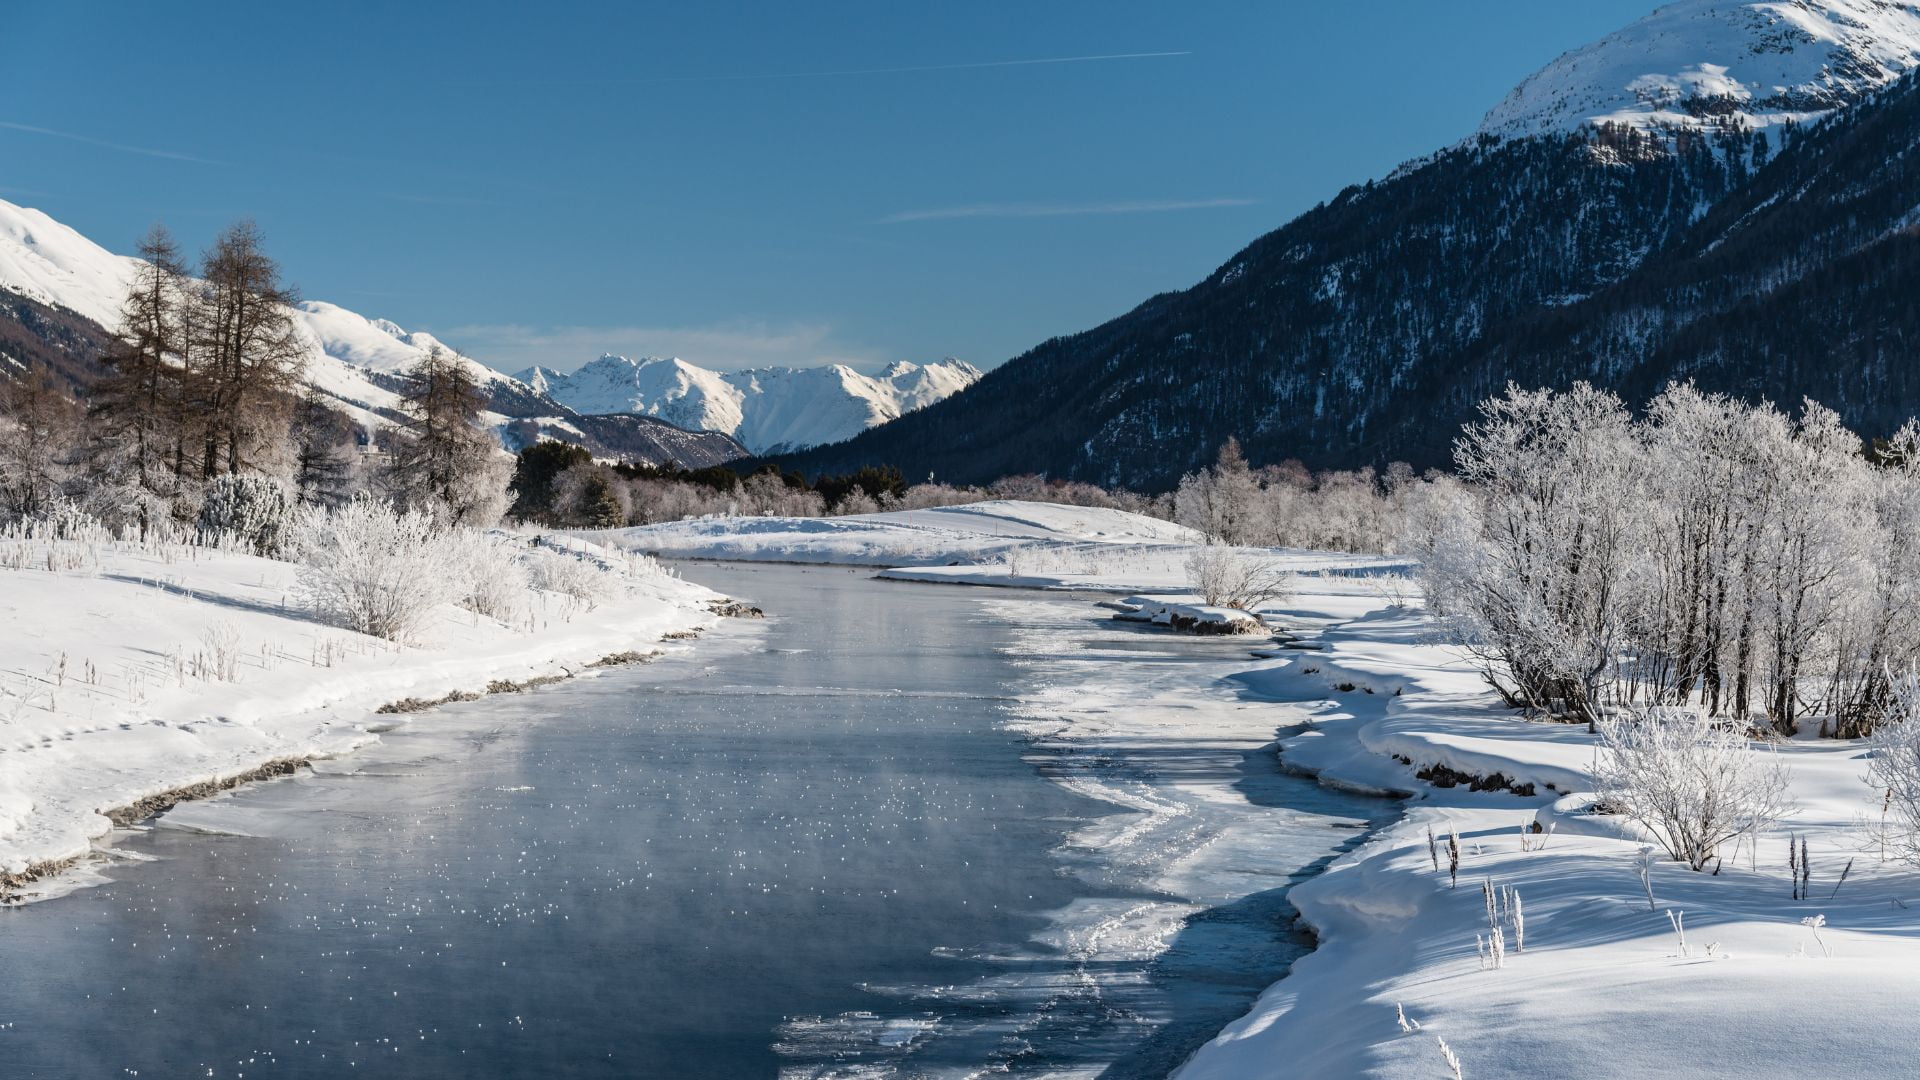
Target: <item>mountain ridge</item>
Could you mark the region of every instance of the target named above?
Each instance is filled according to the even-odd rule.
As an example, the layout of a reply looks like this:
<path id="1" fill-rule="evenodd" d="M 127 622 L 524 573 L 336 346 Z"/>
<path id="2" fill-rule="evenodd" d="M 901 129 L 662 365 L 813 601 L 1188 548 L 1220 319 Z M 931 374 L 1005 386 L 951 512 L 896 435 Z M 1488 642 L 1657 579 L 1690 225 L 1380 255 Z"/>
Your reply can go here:
<path id="1" fill-rule="evenodd" d="M 540 436 L 578 442 L 598 455 L 698 467 L 746 457 L 747 449 L 725 433 L 685 432 L 663 421 L 611 422 L 585 416 L 421 332 L 409 332 L 389 320 L 369 318 L 328 302 L 305 300 L 292 307 L 295 329 L 306 343 L 306 379 L 370 438 L 399 419 L 403 373 L 435 347 L 445 348 L 462 362 L 491 400 L 486 419 L 509 451 Z M 140 261 L 113 253 L 41 211 L 0 200 L 0 374 L 40 362 L 79 388 L 101 373 L 97 362 Z"/>
<path id="2" fill-rule="evenodd" d="M 805 368 L 771 366 L 724 372 L 708 369 L 676 357 L 629 357 L 608 353 L 569 373 L 538 365 L 517 372 L 514 378 L 581 412 L 653 415 L 681 426 L 731 434 L 756 454 L 840 441 L 958 392 L 982 377 L 978 368 L 952 357 L 929 365 L 897 360 L 875 375 L 865 375 L 842 363 Z"/>

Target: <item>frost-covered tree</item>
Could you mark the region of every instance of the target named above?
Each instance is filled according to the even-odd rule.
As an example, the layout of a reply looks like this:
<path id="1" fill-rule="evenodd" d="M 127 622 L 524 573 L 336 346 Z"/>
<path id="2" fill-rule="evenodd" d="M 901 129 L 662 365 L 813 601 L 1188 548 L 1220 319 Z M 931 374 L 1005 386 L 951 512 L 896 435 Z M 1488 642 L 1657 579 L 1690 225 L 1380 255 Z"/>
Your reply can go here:
<path id="1" fill-rule="evenodd" d="M 64 499 L 66 483 L 74 476 L 83 434 L 83 411 L 61 383 L 45 368 L 38 365 L 17 378 L 0 377 L 0 514 L 15 518 L 37 516 L 47 512 Z"/>
<path id="2" fill-rule="evenodd" d="M 485 527 L 496 523 L 504 512 L 513 462 L 498 452 L 497 441 L 480 417 L 487 400 L 466 360 L 435 344 L 408 372 L 408 385 L 401 395 L 407 419 L 403 430 L 396 434 L 389 472 L 390 485 L 400 501 L 440 516 L 455 524 Z"/>
<path id="3" fill-rule="evenodd" d="M 1877 468 L 1832 411 L 1808 401 L 1797 416 L 1677 384 L 1656 397 L 1636 423 L 1612 397 L 1578 385 L 1564 394 L 1515 390 L 1486 404 L 1483 421 L 1469 428 L 1457 447 L 1466 503 L 1431 482 L 1404 497 L 1418 529 L 1429 601 L 1485 663 L 1488 675 L 1517 705 L 1559 707 L 1590 720 L 1606 708 L 1680 704 L 1744 722 L 1756 715 L 1786 734 L 1809 712 L 1856 735 L 1868 730 L 1889 699 L 1882 671 L 1920 657 L 1920 483 L 1915 483 L 1920 433 L 1910 429 L 1883 445 Z"/>
<path id="4" fill-rule="evenodd" d="M 1704 868 L 1728 842 L 1757 833 L 1789 810 L 1787 768 L 1776 755 L 1756 749 L 1745 736 L 1690 708 L 1654 707 L 1600 718 L 1597 723 L 1603 748 L 1594 768 L 1595 790 L 1602 803 L 1624 814 L 1648 830 L 1670 856 L 1697 871 Z"/>
<path id="5" fill-rule="evenodd" d="M 1904 861 L 1920 866 L 1920 676 L 1910 673 L 1890 680 L 1890 702 L 1886 720 L 1873 730 L 1866 782 L 1878 793 L 1884 791 L 1883 802 L 1893 820 L 1886 844 Z"/>
<path id="6" fill-rule="evenodd" d="M 1435 607 L 1488 663 L 1488 676 L 1514 703 L 1564 710 L 1591 721 L 1613 687 L 1614 663 L 1629 630 L 1628 598 L 1640 559 L 1641 508 L 1648 472 L 1627 411 L 1617 397 L 1580 383 L 1564 394 L 1514 388 L 1482 405 L 1483 420 L 1468 427 L 1455 447 L 1461 477 L 1473 491 L 1471 524 L 1461 543 L 1438 544 L 1426 572 Z"/>
<path id="7" fill-rule="evenodd" d="M 1264 543 L 1268 530 L 1262 514 L 1264 506 L 1259 482 L 1242 453 L 1237 440 L 1230 437 L 1222 444 L 1215 464 L 1208 469 L 1189 474 L 1182 479 L 1174 498 L 1174 520 L 1204 534 L 1210 542 L 1238 546 Z"/>

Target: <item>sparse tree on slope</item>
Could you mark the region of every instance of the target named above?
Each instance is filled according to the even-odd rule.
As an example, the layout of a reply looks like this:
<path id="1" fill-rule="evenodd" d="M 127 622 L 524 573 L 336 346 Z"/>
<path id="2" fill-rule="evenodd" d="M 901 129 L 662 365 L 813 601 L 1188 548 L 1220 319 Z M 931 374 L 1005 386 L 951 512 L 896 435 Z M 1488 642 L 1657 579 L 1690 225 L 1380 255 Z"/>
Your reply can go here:
<path id="1" fill-rule="evenodd" d="M 308 385 L 304 390 L 295 408 L 292 435 L 294 447 L 293 491 L 299 504 L 311 506 L 340 506 L 349 498 L 352 479 L 352 436 L 345 430 L 342 415 L 328 407 L 317 390 Z"/>
<path id="2" fill-rule="evenodd" d="M 243 221 L 222 232 L 204 258 L 199 308 L 195 318 L 196 373 L 203 389 L 206 426 L 201 465 L 204 475 L 235 474 L 249 470 L 285 474 L 289 418 L 302 376 L 304 349 L 291 315 L 292 292 L 280 283 L 278 266 L 262 250 L 262 234 L 252 221 Z"/>
<path id="3" fill-rule="evenodd" d="M 172 497 L 179 489 L 180 450 L 186 437 L 187 415 L 185 392 L 189 348 L 187 318 L 187 278 L 177 247 L 165 228 L 156 225 L 138 245 L 142 262 L 122 310 L 122 324 L 101 360 L 109 373 L 92 388 L 89 405 L 93 420 L 95 484 L 106 487 L 132 487 L 133 513 L 143 533 L 151 525 L 157 504 Z"/>
<path id="4" fill-rule="evenodd" d="M 37 366 L 22 377 L 11 379 L 0 378 L 0 510 L 12 517 L 30 517 L 48 512 L 63 496 L 63 485 L 71 475 L 83 432 L 83 411 L 47 369 Z"/>
<path id="5" fill-rule="evenodd" d="M 390 472 L 391 483 L 402 501 L 454 524 L 490 527 L 504 511 L 511 463 L 497 452 L 497 441 L 480 419 L 487 400 L 464 360 L 436 345 L 408 371 L 409 385 L 402 395 L 409 422 L 396 440 Z"/>

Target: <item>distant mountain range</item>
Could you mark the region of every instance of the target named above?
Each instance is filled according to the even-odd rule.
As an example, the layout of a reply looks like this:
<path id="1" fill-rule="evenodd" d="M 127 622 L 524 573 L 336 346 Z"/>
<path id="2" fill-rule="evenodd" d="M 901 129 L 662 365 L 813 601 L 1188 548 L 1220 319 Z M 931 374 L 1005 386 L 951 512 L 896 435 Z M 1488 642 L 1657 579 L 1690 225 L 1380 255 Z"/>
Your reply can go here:
<path id="1" fill-rule="evenodd" d="M 899 362 L 877 376 L 864 376 L 842 365 L 797 369 L 772 368 L 721 374 L 678 360 L 644 360 L 604 357 L 569 375 L 535 367 L 516 379 L 461 355 L 490 397 L 490 421 L 509 450 L 543 437 L 576 443 L 602 457 L 700 467 L 764 452 L 839 440 L 947 395 L 979 378 L 979 371 L 957 360 L 921 366 Z M 139 261 L 114 254 L 44 213 L 0 200 L 0 377 L 41 361 L 81 386 L 92 376 Z M 309 343 L 305 378 L 363 428 L 372 429 L 395 421 L 404 372 L 436 345 L 462 355 L 432 337 L 325 302 L 305 301 L 294 310 L 299 332 Z"/>
<path id="2" fill-rule="evenodd" d="M 628 413 L 657 417 L 684 428 L 720 432 L 733 436 L 755 453 L 764 454 L 841 441 L 964 389 L 982 376 L 977 368 L 956 359 L 923 365 L 898 361 L 872 377 L 838 364 L 807 368 L 769 367 L 729 372 L 712 371 L 679 359 L 606 355 L 568 374 L 537 366 L 517 373 L 517 380 L 582 413 Z"/>
<path id="3" fill-rule="evenodd" d="M 959 482 L 1029 472 L 1155 489 L 1209 460 L 1224 437 L 1237 435 L 1256 463 L 1298 458 L 1312 465 L 1447 464 L 1452 440 L 1479 400 L 1508 383 L 1558 387 L 1585 378 L 1639 400 L 1673 377 L 1794 407 L 1804 394 L 1834 406 L 1863 433 L 1885 432 L 1920 409 L 1916 262 L 1920 262 L 1920 92 L 1911 73 L 1920 63 L 1920 4 L 1909 0 L 1682 1 L 1548 65 L 1493 108 L 1474 136 L 1372 182 L 1350 188 L 1237 253 L 1193 288 L 1157 296 L 1098 328 L 1043 343 L 948 399 L 839 444 L 783 458 L 795 468 L 836 472 L 876 462 Z"/>

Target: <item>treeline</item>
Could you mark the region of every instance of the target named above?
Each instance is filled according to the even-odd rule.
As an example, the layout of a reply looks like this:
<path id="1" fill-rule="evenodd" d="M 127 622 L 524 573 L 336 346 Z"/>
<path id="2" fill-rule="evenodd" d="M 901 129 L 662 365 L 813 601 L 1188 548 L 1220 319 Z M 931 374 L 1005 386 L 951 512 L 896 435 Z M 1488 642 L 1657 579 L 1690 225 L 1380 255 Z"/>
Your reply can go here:
<path id="1" fill-rule="evenodd" d="M 1053 481 L 1031 476 L 1008 478 L 983 487 L 962 487 L 932 482 L 909 484 L 896 467 L 868 466 L 851 473 L 809 477 L 769 465 L 745 474 L 723 465 L 688 471 L 673 464 L 656 465 L 597 462 L 584 448 L 545 440 L 520 450 L 511 483 L 515 498 L 509 514 L 519 519 L 560 527 L 606 528 L 652 524 L 703 516 L 767 516 L 812 517 L 871 513 L 973 503 L 996 499 L 1016 499 L 1112 508 L 1166 517 L 1171 499 L 1156 498 L 1079 483 Z"/>
<path id="2" fill-rule="evenodd" d="M 1485 661 L 1488 678 L 1514 703 L 1593 721 L 1615 707 L 1682 706 L 1791 734 L 1802 717 L 1819 717 L 1823 732 L 1854 737 L 1886 719 L 1895 699 L 1893 678 L 1920 663 L 1920 427 L 1910 422 L 1889 439 L 1867 447 L 1832 411 L 1808 401 L 1797 416 L 1680 384 L 1665 389 L 1636 420 L 1616 396 L 1582 384 L 1565 393 L 1518 390 L 1489 401 L 1456 445 L 1459 480 L 1420 505 L 1420 543 L 1430 604 Z"/>
<path id="3" fill-rule="evenodd" d="M 852 473 L 809 477 L 769 465 L 744 473 L 724 465 L 695 469 L 595 461 L 582 447 L 548 441 L 521 449 L 513 472 L 511 517 L 553 526 L 605 528 L 652 524 L 703 516 L 836 516 L 967 504 L 990 500 L 1018 500 L 1114 509 L 1174 521 L 1196 529 L 1214 543 L 1247 547 L 1297 547 L 1348 552 L 1395 553 L 1407 543 L 1411 504 L 1424 496 L 1429 483 L 1399 463 L 1378 474 L 1372 469 L 1312 472 L 1296 460 L 1254 469 L 1230 437 L 1211 468 L 1187 475 L 1174 492 L 1152 495 L 1030 475 L 1007 477 L 984 486 L 957 486 L 932 481 L 910 485 L 897 468 L 868 466 Z"/>
<path id="4" fill-rule="evenodd" d="M 1407 543 L 1412 504 L 1425 497 L 1435 475 L 1423 480 L 1405 463 L 1393 463 L 1383 473 L 1370 469 L 1312 472 L 1296 460 L 1256 469 L 1249 464 L 1236 440 L 1228 438 L 1212 467 L 1186 475 L 1166 503 L 1167 517 L 1204 533 L 1212 542 L 1243 547 L 1289 547 L 1355 553 L 1396 553 Z"/>
<path id="5" fill-rule="evenodd" d="M 357 492 L 370 492 L 454 524 L 492 525 L 506 508 L 506 464 L 480 416 L 486 398 L 465 363 L 437 347 L 407 374 L 398 426 L 370 434 L 333 407 L 303 377 L 308 348 L 291 313 L 295 298 L 250 221 L 222 231 L 191 272 L 167 231 L 157 227 L 139 245 L 142 262 L 101 365 L 105 374 L 77 396 L 45 369 L 0 382 L 0 519 L 40 519 L 71 510 L 117 531 L 145 533 L 158 526 L 219 526 L 207 514 L 277 500 L 297 505 L 338 506 Z"/>

